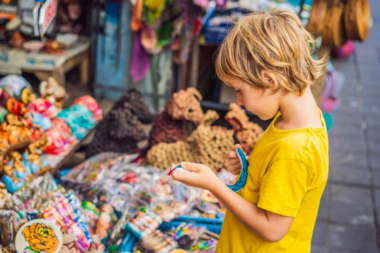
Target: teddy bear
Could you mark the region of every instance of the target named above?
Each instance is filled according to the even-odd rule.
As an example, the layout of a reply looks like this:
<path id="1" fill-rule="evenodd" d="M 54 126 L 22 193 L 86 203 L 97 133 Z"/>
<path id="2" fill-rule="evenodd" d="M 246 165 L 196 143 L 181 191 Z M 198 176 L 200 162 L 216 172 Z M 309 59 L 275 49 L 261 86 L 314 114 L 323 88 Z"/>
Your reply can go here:
<path id="1" fill-rule="evenodd" d="M 196 89 L 190 87 L 185 90 L 181 90 L 173 95 L 166 105 L 165 109 L 159 115 L 153 125 L 149 138 L 149 143 L 151 147 L 159 143 L 172 143 L 178 141 L 185 141 L 188 135 L 185 126 L 185 122 L 189 122 L 196 126 L 198 126 L 204 115 L 199 102 L 203 99 L 201 95 Z"/>
<path id="2" fill-rule="evenodd" d="M 263 129 L 259 125 L 249 121 L 249 119 L 245 112 L 239 105 L 233 103 L 229 105 L 229 110 L 225 116 L 225 120 L 232 126 L 237 139 L 241 145 L 244 152 L 248 155 L 252 152 L 255 145 L 263 133 Z"/>
<path id="3" fill-rule="evenodd" d="M 152 147 L 147 154 L 147 163 L 164 170 L 169 168 L 171 164 L 185 161 L 204 164 L 209 167 L 215 172 L 216 172 L 223 167 L 223 155 L 232 149 L 234 144 L 233 131 L 225 128 L 211 125 L 220 117 L 215 111 L 208 110 L 200 124 L 185 141 L 179 141 L 172 143 L 160 143 Z"/>

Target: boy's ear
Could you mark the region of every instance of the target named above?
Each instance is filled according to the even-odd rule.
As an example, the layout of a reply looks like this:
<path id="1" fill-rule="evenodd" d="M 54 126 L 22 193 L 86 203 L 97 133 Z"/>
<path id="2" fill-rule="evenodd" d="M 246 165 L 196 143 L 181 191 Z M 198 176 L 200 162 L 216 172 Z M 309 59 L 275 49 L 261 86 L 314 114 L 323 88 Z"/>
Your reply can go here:
<path id="1" fill-rule="evenodd" d="M 273 72 L 267 70 L 263 70 L 262 72 L 261 70 L 261 76 L 262 80 L 266 83 L 271 90 L 275 90 L 278 86 L 277 78 Z"/>

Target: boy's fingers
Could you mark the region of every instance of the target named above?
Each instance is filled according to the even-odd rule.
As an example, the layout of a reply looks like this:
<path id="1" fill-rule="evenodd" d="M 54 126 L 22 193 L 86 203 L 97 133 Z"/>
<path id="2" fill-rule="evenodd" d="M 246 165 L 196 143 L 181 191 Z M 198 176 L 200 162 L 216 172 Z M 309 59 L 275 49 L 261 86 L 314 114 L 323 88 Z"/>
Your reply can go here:
<path id="1" fill-rule="evenodd" d="M 227 169 L 232 173 L 236 171 L 239 171 L 239 173 L 241 169 L 241 165 L 240 164 L 236 164 L 238 165 L 231 166 Z"/>
<path id="2" fill-rule="evenodd" d="M 237 155 L 235 151 L 231 151 L 229 152 L 228 153 L 228 158 L 230 159 L 237 158 Z"/>
<path id="3" fill-rule="evenodd" d="M 240 165 L 240 160 L 237 158 L 233 159 L 230 159 L 225 161 L 225 166 L 228 167 L 238 165 Z"/>
<path id="4" fill-rule="evenodd" d="M 182 168 L 189 171 L 194 172 L 199 172 L 200 170 L 200 164 L 186 162 L 182 162 L 181 165 Z"/>
<path id="5" fill-rule="evenodd" d="M 234 175 L 239 175 L 241 173 L 241 169 L 239 169 L 241 168 L 237 169 L 233 171 L 230 172 Z"/>
<path id="6" fill-rule="evenodd" d="M 179 173 L 178 173 L 174 171 L 172 174 L 171 173 L 173 179 L 178 181 L 183 182 L 185 178 L 185 174 Z"/>
<path id="7" fill-rule="evenodd" d="M 234 146 L 234 150 L 236 150 L 238 148 L 242 149 L 241 145 L 239 144 L 235 144 Z"/>
<path id="8" fill-rule="evenodd" d="M 237 148 L 241 148 L 239 149 L 243 150 L 241 146 L 240 144 L 235 144 L 234 149 L 236 152 Z M 244 155 L 245 155 L 247 154 L 243 151 Z"/>

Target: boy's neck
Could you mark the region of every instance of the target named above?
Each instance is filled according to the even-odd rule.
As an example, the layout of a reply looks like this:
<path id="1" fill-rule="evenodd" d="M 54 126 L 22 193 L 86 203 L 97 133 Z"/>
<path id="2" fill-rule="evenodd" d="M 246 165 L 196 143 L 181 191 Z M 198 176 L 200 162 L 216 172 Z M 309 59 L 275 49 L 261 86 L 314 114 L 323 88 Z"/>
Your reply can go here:
<path id="1" fill-rule="evenodd" d="M 281 117 L 276 120 L 276 127 L 280 129 L 293 129 L 311 127 L 322 127 L 322 123 L 320 117 L 320 113 L 317 105 L 312 94 L 310 87 L 308 87 L 300 97 L 296 92 L 291 92 L 287 94 L 281 99 L 280 106 Z"/>

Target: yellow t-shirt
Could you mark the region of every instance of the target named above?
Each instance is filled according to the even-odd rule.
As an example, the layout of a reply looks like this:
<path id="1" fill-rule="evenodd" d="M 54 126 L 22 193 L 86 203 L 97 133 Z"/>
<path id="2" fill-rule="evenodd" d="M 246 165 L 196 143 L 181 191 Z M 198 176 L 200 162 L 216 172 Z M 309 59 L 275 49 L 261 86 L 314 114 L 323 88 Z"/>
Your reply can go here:
<path id="1" fill-rule="evenodd" d="M 227 211 L 216 253 L 242 253 L 246 252 L 273 253 L 293 252 L 298 253 L 310 252 L 312 236 L 320 202 L 328 177 L 328 135 L 322 115 L 320 120 L 324 123 L 322 128 L 311 128 L 287 130 L 282 130 L 275 128 L 274 123 L 280 115 L 279 112 L 273 121 L 256 145 L 249 159 L 249 167 L 247 184 L 238 194 L 245 199 L 263 209 L 285 216 L 294 217 L 294 220 L 289 231 L 281 241 L 274 243 L 268 242 L 262 239 L 237 220 L 231 213 Z"/>

